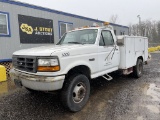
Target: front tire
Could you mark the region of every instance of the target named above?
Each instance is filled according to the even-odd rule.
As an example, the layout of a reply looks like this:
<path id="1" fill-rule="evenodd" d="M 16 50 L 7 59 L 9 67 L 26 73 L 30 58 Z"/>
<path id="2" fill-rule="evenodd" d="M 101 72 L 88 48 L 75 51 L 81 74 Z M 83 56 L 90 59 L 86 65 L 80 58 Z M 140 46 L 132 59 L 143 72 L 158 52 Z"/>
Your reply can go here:
<path id="1" fill-rule="evenodd" d="M 61 100 L 63 105 L 68 109 L 73 112 L 75 112 L 79 111 L 84 107 L 87 102 L 89 98 L 90 92 L 90 85 L 89 80 L 85 75 L 79 74 L 78 75 L 74 75 L 65 81 L 61 94 Z"/>
<path id="2" fill-rule="evenodd" d="M 33 94 L 35 94 L 39 93 L 39 91 L 33 90 L 29 88 L 25 88 L 26 90 Z"/>
<path id="3" fill-rule="evenodd" d="M 143 61 L 140 59 L 138 59 L 136 64 L 137 65 L 133 67 L 133 73 L 134 77 L 139 78 L 142 76 L 143 72 Z"/>

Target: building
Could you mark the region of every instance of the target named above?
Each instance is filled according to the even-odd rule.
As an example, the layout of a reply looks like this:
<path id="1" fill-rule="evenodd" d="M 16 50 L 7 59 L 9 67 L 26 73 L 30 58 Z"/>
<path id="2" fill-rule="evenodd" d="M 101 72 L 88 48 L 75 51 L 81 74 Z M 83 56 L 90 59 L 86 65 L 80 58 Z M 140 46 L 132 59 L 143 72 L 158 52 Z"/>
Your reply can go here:
<path id="1" fill-rule="evenodd" d="M 77 15 L 59 11 L 28 4 L 15 1 L 7 0 L 0 0 L 0 63 L 5 62 L 11 61 L 13 52 L 18 50 L 27 48 L 39 46 L 49 44 L 54 44 L 58 42 L 60 37 L 66 32 L 66 31 L 71 30 L 74 28 L 85 26 L 92 26 L 94 22 L 95 23 L 102 25 L 103 21 L 85 17 Z M 126 26 L 111 23 L 111 24 L 114 28 L 114 30 L 117 35 L 122 34 L 128 34 L 129 28 Z"/>

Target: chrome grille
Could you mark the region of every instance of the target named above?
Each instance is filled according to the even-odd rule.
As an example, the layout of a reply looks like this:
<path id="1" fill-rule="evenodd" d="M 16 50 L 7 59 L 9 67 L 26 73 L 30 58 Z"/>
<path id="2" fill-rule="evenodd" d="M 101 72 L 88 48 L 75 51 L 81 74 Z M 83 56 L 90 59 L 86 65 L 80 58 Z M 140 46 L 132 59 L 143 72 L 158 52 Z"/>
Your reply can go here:
<path id="1" fill-rule="evenodd" d="M 17 69 L 28 72 L 35 72 L 33 73 L 37 72 L 37 66 L 36 57 L 22 56 L 13 56 L 12 63 L 13 61 L 13 66 Z"/>

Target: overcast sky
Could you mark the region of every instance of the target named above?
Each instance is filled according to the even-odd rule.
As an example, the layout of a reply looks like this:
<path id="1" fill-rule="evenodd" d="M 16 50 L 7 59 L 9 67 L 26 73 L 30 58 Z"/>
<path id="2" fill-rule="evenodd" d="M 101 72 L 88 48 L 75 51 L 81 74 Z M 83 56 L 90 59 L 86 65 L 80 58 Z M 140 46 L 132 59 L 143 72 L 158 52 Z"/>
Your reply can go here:
<path id="1" fill-rule="evenodd" d="M 32 4 L 49 8 L 57 10 L 75 14 L 83 16 L 101 20 L 105 21 L 109 21 L 111 16 L 117 14 L 118 16 L 119 21 L 118 24 L 127 25 L 127 26 L 131 23 L 138 23 L 138 20 L 137 15 L 140 15 L 142 20 L 150 19 L 151 20 L 160 20 L 160 0 L 19 0 L 17 1 L 26 2 Z"/>

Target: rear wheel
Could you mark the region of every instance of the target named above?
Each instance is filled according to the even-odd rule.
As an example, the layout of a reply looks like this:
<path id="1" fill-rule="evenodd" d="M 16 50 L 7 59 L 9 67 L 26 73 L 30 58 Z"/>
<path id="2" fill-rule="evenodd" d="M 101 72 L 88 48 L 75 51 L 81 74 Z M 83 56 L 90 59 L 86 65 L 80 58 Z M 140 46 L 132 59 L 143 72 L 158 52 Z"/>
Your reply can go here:
<path id="1" fill-rule="evenodd" d="M 138 78 L 142 76 L 143 70 L 143 61 L 140 59 L 138 59 L 136 64 L 137 65 L 133 67 L 133 73 L 134 77 Z"/>
<path id="2" fill-rule="evenodd" d="M 68 109 L 73 112 L 75 112 L 79 111 L 84 107 L 87 102 L 89 98 L 90 92 L 90 84 L 88 79 L 85 75 L 79 74 L 77 75 L 75 75 L 66 80 L 61 93 L 61 100 L 63 105 Z"/>

